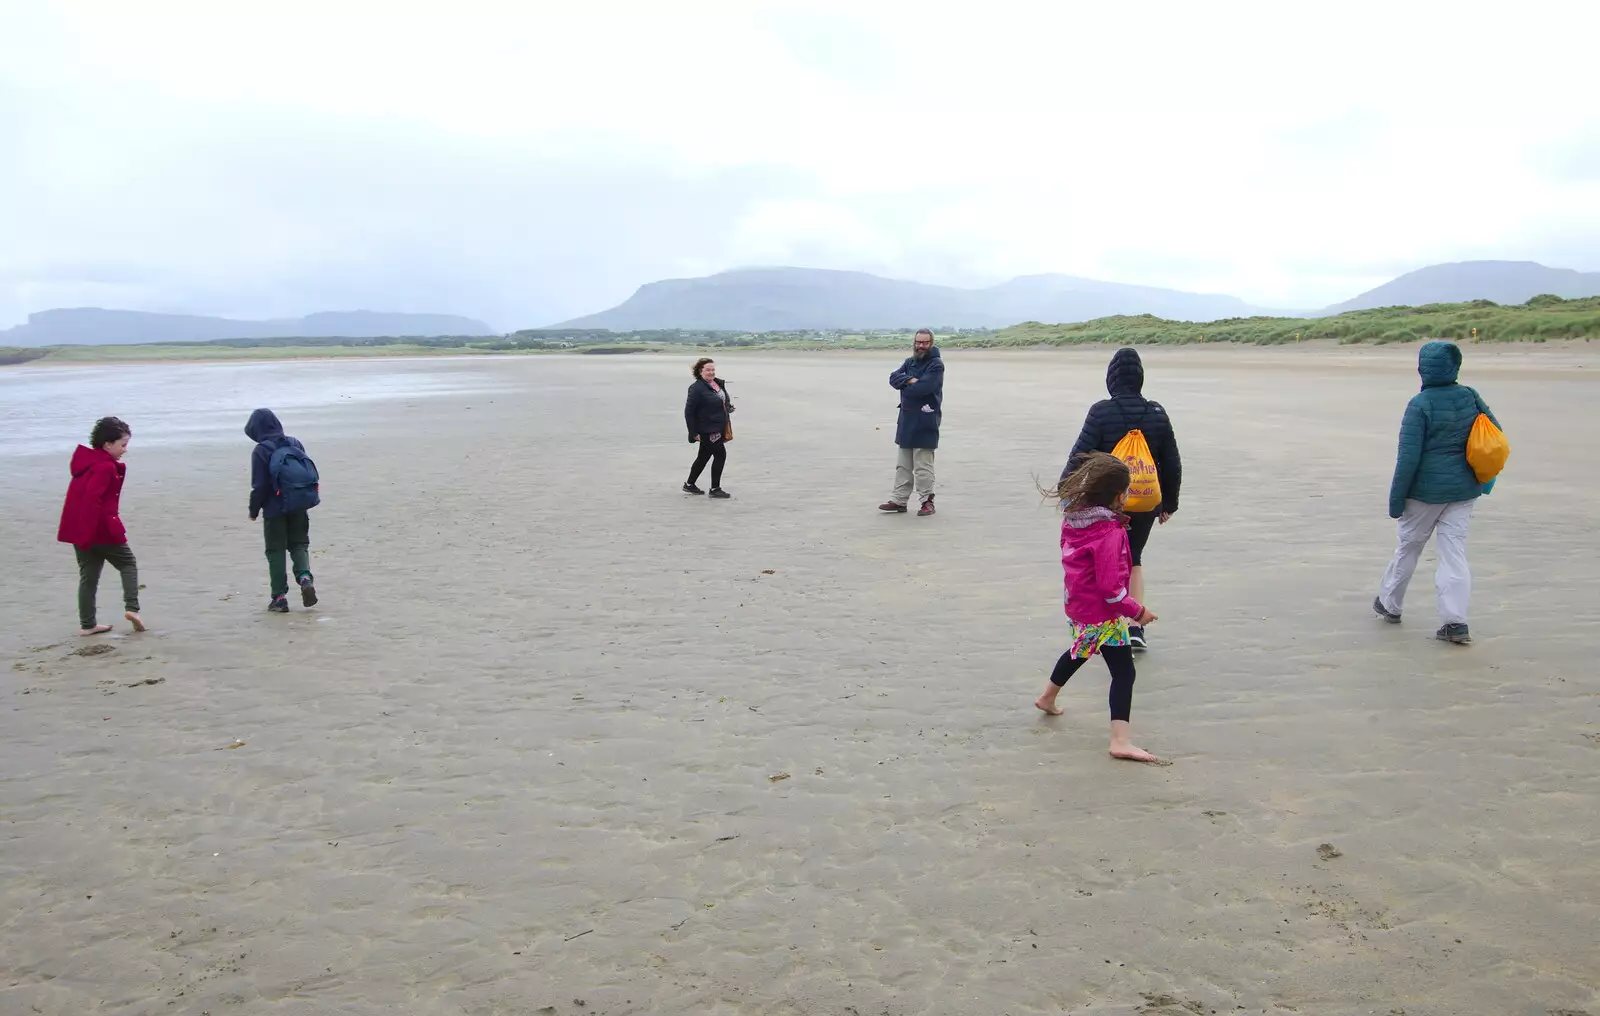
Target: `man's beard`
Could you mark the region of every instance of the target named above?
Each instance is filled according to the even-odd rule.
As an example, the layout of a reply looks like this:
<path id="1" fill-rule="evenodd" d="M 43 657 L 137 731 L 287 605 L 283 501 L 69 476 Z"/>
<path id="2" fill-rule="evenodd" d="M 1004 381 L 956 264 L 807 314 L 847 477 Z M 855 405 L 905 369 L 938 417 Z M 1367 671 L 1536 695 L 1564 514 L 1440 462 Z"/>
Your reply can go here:
<path id="1" fill-rule="evenodd" d="M 914 349 L 914 358 L 918 360 L 923 360 L 927 359 L 930 353 L 930 350 L 924 349 Z"/>

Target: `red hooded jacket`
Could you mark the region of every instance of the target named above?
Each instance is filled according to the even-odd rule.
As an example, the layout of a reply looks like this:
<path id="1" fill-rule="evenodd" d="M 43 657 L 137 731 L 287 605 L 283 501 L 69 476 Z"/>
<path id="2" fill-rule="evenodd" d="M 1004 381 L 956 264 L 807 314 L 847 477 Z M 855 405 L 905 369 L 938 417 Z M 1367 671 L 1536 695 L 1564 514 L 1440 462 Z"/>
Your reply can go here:
<path id="1" fill-rule="evenodd" d="M 71 461 L 72 478 L 67 492 L 58 533 L 58 541 L 82 548 L 98 545 L 127 543 L 126 531 L 119 517 L 120 497 L 127 467 L 103 449 L 92 449 L 81 445 L 76 448 Z"/>

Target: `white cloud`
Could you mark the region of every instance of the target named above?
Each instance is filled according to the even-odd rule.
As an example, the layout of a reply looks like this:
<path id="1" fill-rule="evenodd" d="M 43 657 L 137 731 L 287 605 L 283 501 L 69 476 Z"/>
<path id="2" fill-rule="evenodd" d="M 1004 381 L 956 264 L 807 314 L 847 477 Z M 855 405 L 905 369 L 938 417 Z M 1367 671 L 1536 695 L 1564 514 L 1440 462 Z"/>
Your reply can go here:
<path id="1" fill-rule="evenodd" d="M 1053 271 L 1237 294 L 1255 302 L 1310 307 L 1345 298 L 1410 266 L 1469 257 L 1529 258 L 1600 270 L 1600 172 L 1593 162 L 1600 115 L 1588 77 L 1600 7 L 1536 2 L 1503 8 L 1359 2 L 1315 9 L 1277 3 L 1082 5 L 730 0 L 673 3 L 287 2 L 264 7 L 194 2 L 84 0 L 60 6 L 16 0 L 0 16 L 0 222 L 0 324 L 56 303 L 91 302 L 251 314 L 426 301 L 513 327 L 600 308 L 652 278 L 783 259 L 949 282 Z M 139 266 L 137 281 L 106 282 L 93 267 Z"/>

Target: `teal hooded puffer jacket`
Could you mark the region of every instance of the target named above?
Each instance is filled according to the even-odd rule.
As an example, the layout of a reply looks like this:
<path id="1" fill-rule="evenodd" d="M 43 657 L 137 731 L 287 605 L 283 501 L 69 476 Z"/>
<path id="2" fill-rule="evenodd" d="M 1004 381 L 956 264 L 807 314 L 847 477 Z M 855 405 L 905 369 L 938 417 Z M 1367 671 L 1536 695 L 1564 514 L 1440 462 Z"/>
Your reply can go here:
<path id="1" fill-rule="evenodd" d="M 1476 391 L 1457 382 L 1462 360 L 1461 350 L 1454 342 L 1430 341 L 1420 348 L 1418 361 L 1423 390 L 1409 401 L 1401 426 L 1397 461 L 1389 498 L 1389 517 L 1398 518 L 1403 514 L 1407 498 L 1431 504 L 1443 504 L 1476 499 L 1484 490 L 1466 459 L 1466 442 L 1478 413 L 1486 414 L 1500 425 Z"/>

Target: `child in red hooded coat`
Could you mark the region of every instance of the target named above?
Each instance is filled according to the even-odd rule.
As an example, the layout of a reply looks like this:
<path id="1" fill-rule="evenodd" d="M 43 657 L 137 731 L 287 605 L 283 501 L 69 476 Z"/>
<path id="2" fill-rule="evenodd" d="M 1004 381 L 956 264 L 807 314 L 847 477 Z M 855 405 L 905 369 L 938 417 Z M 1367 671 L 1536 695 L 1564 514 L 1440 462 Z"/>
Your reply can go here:
<path id="1" fill-rule="evenodd" d="M 125 617 L 137 632 L 146 630 L 140 615 L 139 589 L 136 560 L 128 545 L 125 527 L 120 518 L 120 496 L 127 469 L 121 461 L 131 438 L 130 426 L 116 417 L 105 417 L 94 423 L 89 446 L 77 446 L 71 461 L 71 478 L 58 531 L 58 541 L 74 545 L 80 576 L 78 597 L 81 635 L 90 636 L 112 631 L 112 626 L 96 623 L 96 592 L 104 565 L 108 562 L 118 571 L 123 586 Z"/>

